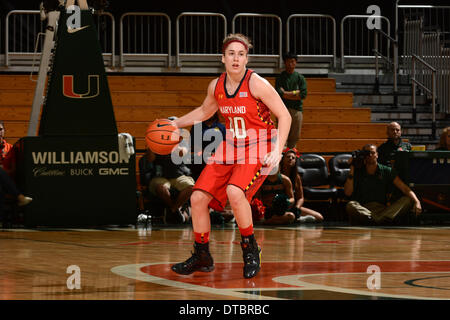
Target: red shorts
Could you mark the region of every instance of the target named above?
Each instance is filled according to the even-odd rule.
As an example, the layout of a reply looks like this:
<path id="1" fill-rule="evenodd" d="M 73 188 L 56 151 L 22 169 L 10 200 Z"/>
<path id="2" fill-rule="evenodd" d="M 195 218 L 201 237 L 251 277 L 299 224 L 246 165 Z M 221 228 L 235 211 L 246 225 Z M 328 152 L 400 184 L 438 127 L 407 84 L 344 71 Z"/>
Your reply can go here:
<path id="1" fill-rule="evenodd" d="M 206 165 L 196 182 L 193 188 L 195 190 L 201 190 L 206 192 L 213 196 L 213 198 L 209 204 L 209 207 L 218 211 L 223 211 L 226 205 L 227 199 L 226 189 L 228 185 L 233 185 L 238 187 L 243 190 L 249 203 L 267 176 L 266 174 L 261 174 L 262 168 L 262 164 L 259 162 L 255 164 L 218 164 L 213 162 Z"/>

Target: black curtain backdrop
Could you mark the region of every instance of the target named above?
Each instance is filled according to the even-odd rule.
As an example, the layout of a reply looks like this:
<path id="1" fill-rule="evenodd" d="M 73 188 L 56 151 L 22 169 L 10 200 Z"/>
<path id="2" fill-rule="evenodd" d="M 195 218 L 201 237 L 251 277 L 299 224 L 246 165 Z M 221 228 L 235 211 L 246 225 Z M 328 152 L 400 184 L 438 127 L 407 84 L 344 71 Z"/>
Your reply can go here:
<path id="1" fill-rule="evenodd" d="M 381 15 L 386 16 L 391 22 L 391 35 L 394 31 L 395 21 L 395 0 L 343 0 L 339 1 L 331 0 L 244 0 L 133 0 L 108 0 L 109 4 L 106 11 L 111 12 L 118 22 L 121 15 L 126 12 L 160 12 L 168 14 L 173 23 L 181 12 L 212 12 L 224 14 L 230 23 L 233 16 L 238 13 L 264 13 L 277 14 L 284 22 L 292 14 L 328 14 L 334 17 L 339 27 L 340 22 L 344 16 L 352 14 L 362 15 L 367 13 L 367 8 L 371 5 L 378 5 L 381 10 Z M 4 23 L 6 14 L 12 10 L 38 10 L 42 0 L 0 0 L 0 31 L 3 35 Z M 439 5 L 450 5 L 449 0 L 401 0 L 398 4 L 412 5 L 416 4 Z M 1 42 L 0 47 L 2 52 L 4 52 L 3 36 L 0 36 Z M 88 0 L 89 3 L 96 0 Z"/>
<path id="2" fill-rule="evenodd" d="M 339 21 L 342 16 L 350 14 L 366 14 L 366 10 L 369 5 L 376 5 L 380 6 L 382 14 L 390 18 L 394 12 L 395 0 L 343 0 L 339 1 L 329 0 L 300 1 L 296 0 L 244 0 L 194 0 L 190 1 L 182 0 L 171 1 L 163 0 L 109 0 L 109 4 L 108 11 L 119 17 L 123 12 L 139 11 L 164 12 L 174 19 L 180 13 L 185 11 L 198 12 L 217 12 L 225 14 L 229 19 L 238 12 L 261 13 L 270 13 L 279 15 L 282 19 L 287 18 L 290 14 L 299 13 L 316 13 L 331 14 Z M 0 7 L 2 18 L 9 10 L 20 9 L 38 9 L 41 0 L 0 0 Z M 399 4 L 422 4 L 449 5 L 449 0 L 401 0 Z"/>

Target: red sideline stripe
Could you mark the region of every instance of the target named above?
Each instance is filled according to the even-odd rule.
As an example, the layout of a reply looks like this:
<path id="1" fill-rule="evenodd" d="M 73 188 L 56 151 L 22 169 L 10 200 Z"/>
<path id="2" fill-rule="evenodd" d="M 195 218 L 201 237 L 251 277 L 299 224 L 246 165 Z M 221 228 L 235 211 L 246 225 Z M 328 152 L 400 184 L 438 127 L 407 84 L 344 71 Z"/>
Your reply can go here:
<path id="1" fill-rule="evenodd" d="M 432 205 L 445 210 L 450 212 L 450 208 L 440 204 L 428 199 L 424 198 L 422 198 L 423 203 L 424 202 Z"/>

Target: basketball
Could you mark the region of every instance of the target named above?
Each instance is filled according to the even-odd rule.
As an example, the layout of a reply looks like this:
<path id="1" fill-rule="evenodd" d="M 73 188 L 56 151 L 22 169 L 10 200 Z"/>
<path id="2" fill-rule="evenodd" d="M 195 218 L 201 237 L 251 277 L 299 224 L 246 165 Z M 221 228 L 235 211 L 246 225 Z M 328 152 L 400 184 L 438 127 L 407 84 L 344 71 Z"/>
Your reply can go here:
<path id="1" fill-rule="evenodd" d="M 173 149 L 180 141 L 180 135 L 178 127 L 171 120 L 167 119 L 156 119 L 155 121 L 151 122 L 147 129 L 145 138 L 146 144 L 153 152 L 157 154 L 164 155 L 170 154 Z"/>

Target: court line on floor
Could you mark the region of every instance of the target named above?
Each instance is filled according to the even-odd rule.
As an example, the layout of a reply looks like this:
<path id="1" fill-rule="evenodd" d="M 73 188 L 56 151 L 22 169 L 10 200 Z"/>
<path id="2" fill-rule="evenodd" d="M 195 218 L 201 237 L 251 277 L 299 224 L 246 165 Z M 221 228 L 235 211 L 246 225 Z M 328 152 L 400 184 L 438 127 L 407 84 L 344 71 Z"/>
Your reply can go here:
<path id="1" fill-rule="evenodd" d="M 149 275 L 141 271 L 141 268 L 153 265 L 162 264 L 160 263 L 144 263 L 140 264 L 133 264 L 118 266 L 111 268 L 111 272 L 119 275 L 136 280 L 153 283 L 166 286 L 179 288 L 181 289 L 198 291 L 210 294 L 231 296 L 235 298 L 254 300 L 286 300 L 281 298 L 277 298 L 260 296 L 232 291 L 202 286 L 171 280 L 161 278 Z"/>
<path id="2" fill-rule="evenodd" d="M 393 294 L 370 291 L 360 290 L 354 289 L 350 289 L 339 287 L 316 284 L 300 280 L 300 278 L 305 278 L 315 276 L 324 276 L 323 272 L 317 274 L 295 275 L 282 276 L 271 279 L 276 282 L 289 285 L 302 286 L 306 289 L 313 290 L 321 290 L 337 292 L 357 295 L 361 295 L 393 298 L 406 299 L 431 300 L 449 300 L 449 298 L 434 298 L 410 295 Z M 367 275 L 367 273 L 359 272 L 355 272 L 353 273 L 327 273 L 324 275 L 336 275 L 340 276 L 345 275 L 353 275 L 360 274 Z M 383 274 L 396 274 L 415 273 L 419 273 L 417 272 L 383 272 Z M 419 272 L 420 273 L 435 274 L 446 273 L 450 273 L 450 272 L 444 272 Z"/>
<path id="3" fill-rule="evenodd" d="M 263 291 L 274 290 L 271 288 L 226 288 L 220 289 L 197 285 L 171 280 L 161 278 L 150 275 L 141 271 L 141 268 L 161 264 L 167 264 L 167 262 L 157 262 L 153 263 L 147 263 L 123 265 L 111 268 L 112 273 L 132 279 L 172 287 L 203 292 L 210 294 L 223 295 L 232 296 L 238 298 L 256 300 L 274 300 L 272 299 L 286 300 L 287 299 L 259 296 L 238 292 L 236 291 L 246 291 L 251 290 Z M 384 297 L 404 299 L 449 300 L 450 298 L 433 298 L 417 296 L 383 293 L 323 285 L 314 284 L 300 280 L 298 278 L 305 278 L 314 276 L 335 275 L 341 276 L 344 275 L 351 275 L 362 274 L 367 276 L 366 272 L 354 272 L 352 273 L 330 273 L 302 274 L 274 277 L 272 281 L 293 286 L 299 286 L 296 288 L 274 288 L 281 291 L 290 290 L 320 290 L 337 292 L 358 295 Z M 414 273 L 435 274 L 450 273 L 445 271 L 429 272 L 425 271 L 411 272 L 383 272 L 383 274 L 397 274 Z M 334 262 L 364 262 L 371 263 L 380 260 L 366 260 L 362 261 L 346 260 L 337 260 Z M 323 263 L 324 261 L 284 261 L 287 262 L 318 262 Z M 413 260 L 416 261 L 437 261 L 448 262 L 449 260 Z M 405 260 L 382 260 L 388 262 L 403 261 Z"/>

